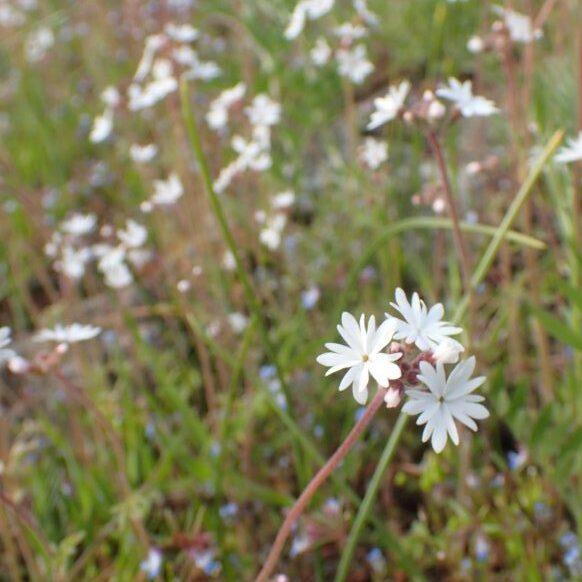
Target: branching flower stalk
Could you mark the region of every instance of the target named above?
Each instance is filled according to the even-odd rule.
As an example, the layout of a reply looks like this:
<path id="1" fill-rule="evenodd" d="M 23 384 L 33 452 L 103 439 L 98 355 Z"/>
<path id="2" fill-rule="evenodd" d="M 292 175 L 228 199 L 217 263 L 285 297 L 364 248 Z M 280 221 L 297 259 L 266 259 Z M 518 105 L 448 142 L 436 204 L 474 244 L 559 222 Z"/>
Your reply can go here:
<path id="1" fill-rule="evenodd" d="M 349 538 L 353 548 L 371 506 L 376 489 L 388 463 L 392 458 L 405 425 L 405 415 L 419 415 L 417 424 L 425 426 L 422 437 L 423 442 L 430 440 L 435 452 L 440 453 L 444 448 L 449 437 L 457 446 L 460 441 L 455 419 L 472 430 L 478 429 L 474 419 L 484 419 L 490 415 L 482 403 L 483 397 L 473 393 L 485 381 L 485 377 L 471 378 L 475 365 L 475 357 L 460 362 L 447 377 L 444 365 L 457 363 L 465 347 L 451 337 L 460 333 L 462 329 L 442 320 L 444 309 L 441 303 L 429 309 L 415 292 L 410 302 L 402 289 L 397 289 L 392 307 L 403 319 L 386 313 L 386 318 L 377 328 L 375 316 L 368 319 L 362 314 L 358 322 L 350 313 L 344 312 L 337 328 L 346 344 L 330 343 L 324 344 L 329 351 L 317 357 L 317 362 L 329 368 L 326 375 L 344 370 L 344 375 L 339 385 L 340 392 L 351 386 L 354 399 L 361 405 L 367 404 L 368 386 L 372 378 L 379 387 L 371 403 L 342 444 L 306 487 L 285 518 L 256 582 L 266 582 L 274 569 L 293 526 L 313 496 L 347 454 L 384 402 L 388 408 L 397 408 L 406 393 L 408 399 L 396 424 L 373 480 L 375 484 L 367 494 L 361 505 L 367 509 L 357 518 L 357 526 Z"/>

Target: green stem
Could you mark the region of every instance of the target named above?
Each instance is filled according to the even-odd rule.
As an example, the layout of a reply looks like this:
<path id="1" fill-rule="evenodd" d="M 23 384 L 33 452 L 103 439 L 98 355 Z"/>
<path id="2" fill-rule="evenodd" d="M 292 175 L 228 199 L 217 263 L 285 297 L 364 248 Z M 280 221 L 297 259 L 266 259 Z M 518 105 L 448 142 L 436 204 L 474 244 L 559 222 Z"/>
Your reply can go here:
<path id="1" fill-rule="evenodd" d="M 455 313 L 454 321 L 458 322 L 462 319 L 467 309 L 470 293 L 476 290 L 487 274 L 508 232 L 526 201 L 533 191 L 533 187 L 548 161 L 561 142 L 564 132 L 560 130 L 555 133 L 537 159 L 531 171 L 522 185 L 500 224 L 477 266 L 471 278 L 470 287 L 465 293 Z"/>
<path id="2" fill-rule="evenodd" d="M 392 458 L 408 420 L 408 415 L 401 412 L 397 419 L 391 434 L 369 484 L 364 498 L 360 506 L 345 546 L 342 552 L 341 558 L 335 578 L 335 582 L 343 582 L 347 577 L 358 541 L 364 526 L 372 509 L 375 498 L 385 472 Z"/>

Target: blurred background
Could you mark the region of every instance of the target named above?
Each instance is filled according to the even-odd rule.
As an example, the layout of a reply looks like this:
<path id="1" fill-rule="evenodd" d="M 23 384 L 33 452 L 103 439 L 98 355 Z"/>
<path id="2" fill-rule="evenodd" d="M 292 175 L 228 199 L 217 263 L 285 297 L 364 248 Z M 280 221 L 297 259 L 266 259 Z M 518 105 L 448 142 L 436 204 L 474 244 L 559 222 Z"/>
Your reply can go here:
<path id="1" fill-rule="evenodd" d="M 582 11 L 577 0 L 516 0 L 507 3 L 472 0 L 304 0 L 177 0 L 145 1 L 0 0 L 0 326 L 10 327 L 12 342 L 0 335 L 0 358 L 0 580 L 251 580 L 265 558 L 286 510 L 363 412 L 314 361 L 326 341 L 337 341 L 335 326 L 343 309 L 382 317 L 399 286 L 445 308 L 451 319 L 468 292 L 472 298 L 462 322 L 467 350 L 476 355 L 491 418 L 439 455 L 421 442 L 419 429 L 411 421 L 383 480 L 368 524 L 360 536 L 349 581 L 462 580 L 575 580 L 582 575 L 579 534 L 582 530 L 581 448 L 582 444 L 582 326 L 579 144 L 573 165 L 549 159 L 535 182 L 526 182 L 537 158 L 557 129 L 574 139 L 582 122 Z M 302 516 L 279 563 L 280 580 L 332 581 L 357 509 L 397 416 L 385 409 Z M 476 286 L 469 288 L 455 244 L 440 172 L 426 136 L 438 136 L 462 225 L 470 276 L 521 188 L 528 194 L 494 260 Z M 445 100 L 446 115 L 424 119 L 421 105 L 450 77 L 472 82 L 473 91 L 494 101 L 500 111 L 489 118 L 461 118 Z M 376 98 L 406 79 L 412 84 L 407 105 L 418 113 L 370 131 L 366 129 Z M 37 342 L 37 331 L 77 322 L 102 329 L 91 341 Z M 192 127 L 200 139 L 231 241 L 204 190 L 205 170 L 191 145 Z M 235 246 L 247 279 L 240 277 L 230 243 Z"/>

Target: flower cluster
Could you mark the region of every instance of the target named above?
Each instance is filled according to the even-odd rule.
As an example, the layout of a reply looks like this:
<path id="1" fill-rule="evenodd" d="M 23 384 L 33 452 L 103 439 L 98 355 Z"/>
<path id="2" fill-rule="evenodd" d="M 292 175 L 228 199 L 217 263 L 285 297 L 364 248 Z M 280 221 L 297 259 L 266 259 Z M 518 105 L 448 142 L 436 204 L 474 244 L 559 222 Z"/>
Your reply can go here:
<path id="1" fill-rule="evenodd" d="M 422 436 L 423 443 L 430 439 L 434 450 L 438 453 L 444 449 L 448 436 L 458 446 L 459 436 L 455 420 L 473 430 L 477 430 L 476 420 L 487 418 L 490 414 L 482 404 L 484 398 L 473 392 L 485 382 L 485 377 L 471 378 L 476 364 L 474 356 L 459 362 L 460 354 L 465 351 L 463 345 L 451 337 L 460 333 L 462 329 L 443 320 L 444 309 L 440 302 L 429 309 L 416 292 L 409 301 L 402 289 L 397 289 L 392 307 L 400 317 L 385 313 L 386 318 L 377 328 L 375 319 L 372 315 L 367 322 L 363 314 L 358 321 L 345 311 L 337 328 L 346 344 L 326 343 L 327 352 L 316 358 L 319 363 L 329 368 L 326 375 L 345 369 L 345 374 L 339 385 L 340 392 L 351 386 L 354 397 L 358 403 L 365 404 L 368 398 L 368 388 L 371 378 L 381 387 L 386 389 L 385 400 L 388 407 L 397 407 L 405 393 L 407 399 L 402 409 L 408 415 L 418 415 L 417 424 L 425 426 Z M 445 366 L 457 364 L 447 375 Z"/>

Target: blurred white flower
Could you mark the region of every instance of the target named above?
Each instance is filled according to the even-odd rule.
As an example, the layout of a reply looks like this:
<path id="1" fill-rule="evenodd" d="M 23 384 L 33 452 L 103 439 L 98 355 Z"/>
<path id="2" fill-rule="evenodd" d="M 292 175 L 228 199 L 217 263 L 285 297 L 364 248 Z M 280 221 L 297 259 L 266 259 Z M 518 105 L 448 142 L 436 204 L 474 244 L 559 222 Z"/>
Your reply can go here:
<path id="1" fill-rule="evenodd" d="M 80 279 L 85 274 L 85 267 L 92 257 L 91 249 L 85 248 L 76 249 L 67 245 L 62 248 L 61 257 L 56 263 L 55 268 L 62 273 L 68 278 L 76 280 Z"/>
<path id="2" fill-rule="evenodd" d="M 165 180 L 158 180 L 154 181 L 154 194 L 151 198 L 151 202 L 156 205 L 170 205 L 175 203 L 182 196 L 184 191 L 182 183 L 177 174 L 173 173 Z"/>
<path id="3" fill-rule="evenodd" d="M 8 327 L 0 327 L 0 366 L 12 358 L 16 357 L 16 352 L 8 347 L 11 342 L 11 329 Z"/>
<path id="4" fill-rule="evenodd" d="M 147 558 L 140 563 L 140 571 L 144 572 L 149 579 L 153 579 L 159 576 L 163 562 L 163 555 L 161 551 L 155 548 L 151 548 L 148 553 Z"/>
<path id="5" fill-rule="evenodd" d="M 54 45 L 55 39 L 54 34 L 50 28 L 43 26 L 30 33 L 27 37 L 25 45 L 26 57 L 29 63 L 35 64 L 43 60 L 49 49 Z"/>
<path id="6" fill-rule="evenodd" d="M 379 22 L 378 16 L 369 9 L 367 5 L 367 0 L 353 0 L 353 4 L 354 8 L 358 14 L 367 25 L 372 26 L 378 26 Z"/>
<path id="7" fill-rule="evenodd" d="M 326 40 L 322 36 L 316 40 L 314 47 L 310 50 L 310 56 L 313 63 L 317 66 L 322 66 L 328 63 L 332 53 L 332 51 L 329 45 Z"/>
<path id="8" fill-rule="evenodd" d="M 361 404 L 365 404 L 368 396 L 368 384 L 371 375 L 381 387 L 388 387 L 390 380 L 395 380 L 401 377 L 401 368 L 394 362 L 401 357 L 402 353 L 387 354 L 382 351 L 393 339 L 396 323 L 393 319 L 387 319 L 376 329 L 375 318 L 371 315 L 368 325 L 365 324 L 365 316 L 361 315 L 359 325 L 351 313 L 343 312 L 341 322 L 337 328 L 347 345 L 332 343 L 324 344 L 330 351 L 317 357 L 317 362 L 329 368 L 325 376 L 341 370 L 348 369 L 339 386 L 340 391 L 344 390 L 351 384 L 355 400 Z"/>
<path id="9" fill-rule="evenodd" d="M 251 105 L 244 110 L 251 124 L 255 126 L 272 126 L 277 124 L 280 120 L 281 108 L 280 104 L 273 100 L 267 94 L 260 94 L 255 96 Z"/>
<path id="10" fill-rule="evenodd" d="M 144 80 L 151 70 L 155 55 L 160 48 L 166 44 L 166 40 L 164 36 L 160 34 L 147 36 L 143 53 L 134 77 L 135 81 L 140 82 Z"/>
<path id="11" fill-rule="evenodd" d="M 228 110 L 245 96 L 246 86 L 243 82 L 223 91 L 216 99 L 211 102 L 209 110 L 206 116 L 207 124 L 213 129 L 221 129 L 225 127 L 228 121 Z"/>
<path id="12" fill-rule="evenodd" d="M 336 27 L 335 27 L 333 31 L 335 35 L 339 37 L 342 42 L 349 44 L 356 40 L 359 40 L 363 38 L 367 35 L 367 31 L 364 27 L 359 25 L 355 25 L 350 22 L 348 22 Z"/>
<path id="13" fill-rule="evenodd" d="M 91 233 L 95 228 L 97 220 L 95 215 L 91 213 L 85 214 L 75 213 L 68 219 L 62 222 L 59 229 L 69 235 L 80 236 Z"/>
<path id="14" fill-rule="evenodd" d="M 53 342 L 69 344 L 89 340 L 98 336 L 102 330 L 98 327 L 90 325 L 83 325 L 78 323 L 65 326 L 58 324 L 52 329 L 43 329 L 34 337 L 34 341 L 41 342 L 53 341 Z"/>
<path id="15" fill-rule="evenodd" d="M 287 220 L 284 214 L 277 213 L 267 219 L 265 226 L 261 231 L 259 237 L 260 241 L 271 250 L 276 250 L 280 245 L 282 232 L 284 229 Z"/>
<path id="16" fill-rule="evenodd" d="M 443 364 L 437 364 L 436 368 L 422 360 L 419 365 L 421 373 L 417 379 L 428 387 L 428 391 L 413 389 L 405 391 L 409 399 L 403 406 L 402 412 L 411 415 L 420 415 L 417 420 L 417 425 L 425 425 L 421 441 L 425 442 L 431 439 L 431 444 L 436 453 L 440 453 L 445 447 L 448 435 L 457 446 L 459 442 L 459 437 L 454 418 L 475 432 L 478 429 L 474 419 L 486 419 L 490 414 L 480 402 L 484 400 L 483 396 L 470 394 L 485 382 L 485 377 L 470 378 L 474 370 L 476 361 L 474 356 L 456 365 L 447 379 Z"/>
<path id="17" fill-rule="evenodd" d="M 407 343 L 414 343 L 421 351 L 435 350 L 441 342 L 447 340 L 453 343 L 461 352 L 463 348 L 461 344 L 448 337 L 460 333 L 462 329 L 442 320 L 444 313 L 444 308 L 441 303 L 437 303 L 428 310 L 425 304 L 416 292 L 412 295 L 412 303 L 409 302 L 402 288 L 397 288 L 395 292 L 396 303 L 390 305 L 403 316 L 404 320 L 394 318 L 386 312 L 385 317 L 396 320 L 396 328 L 394 336 L 396 340 L 403 340 Z"/>
<path id="18" fill-rule="evenodd" d="M 379 168 L 381 164 L 388 160 L 388 146 L 386 142 L 378 140 L 371 137 L 365 139 L 363 146 L 359 149 L 359 159 L 372 170 L 375 170 Z"/>
<path id="19" fill-rule="evenodd" d="M 146 163 L 152 160 L 156 156 L 158 152 L 158 146 L 152 143 L 142 146 L 138 144 L 132 144 L 129 151 L 130 156 L 132 160 L 136 163 Z"/>
<path id="20" fill-rule="evenodd" d="M 372 114 L 367 129 L 371 130 L 375 129 L 388 122 L 396 118 L 402 108 L 412 85 L 406 80 L 401 82 L 398 86 L 390 86 L 387 93 L 384 97 L 376 98 L 374 101 L 375 110 Z"/>
<path id="21" fill-rule="evenodd" d="M 249 322 L 248 317 L 243 314 L 239 312 L 234 312 L 227 315 L 232 331 L 239 334 L 247 327 Z"/>
<path id="22" fill-rule="evenodd" d="M 127 247 L 134 248 L 142 246 L 145 242 L 147 238 L 147 231 L 145 227 L 139 224 L 132 219 L 128 219 L 126 223 L 126 227 L 117 231 L 117 235 L 121 242 Z"/>
<path id="23" fill-rule="evenodd" d="M 95 245 L 93 249 L 96 256 L 99 257 L 98 268 L 100 272 L 104 274 L 105 283 L 109 286 L 116 289 L 124 287 L 130 284 L 134 280 L 131 272 L 125 262 L 126 254 L 126 250 L 122 246 L 114 247 L 104 244 L 102 245 Z"/>
<path id="24" fill-rule="evenodd" d="M 189 43 L 194 41 L 199 38 L 200 34 L 198 30 L 188 24 L 183 24 L 179 25 L 172 23 L 168 23 L 165 27 L 165 33 L 173 40 L 183 43 Z"/>
<path id="25" fill-rule="evenodd" d="M 111 109 L 107 108 L 101 116 L 95 117 L 89 138 L 92 143 L 100 143 L 106 140 L 110 136 L 113 129 L 113 112 Z"/>
<path id="26" fill-rule="evenodd" d="M 509 33 L 510 37 L 514 42 L 527 43 L 540 39 L 543 35 L 542 31 L 538 29 L 534 30 L 531 18 L 528 16 L 500 6 L 493 6 L 492 10 L 503 18 L 506 27 Z"/>
<path id="27" fill-rule="evenodd" d="M 441 87 L 435 92 L 438 96 L 450 101 L 457 107 L 461 114 L 465 117 L 488 116 L 496 113 L 499 111 L 493 102 L 481 96 L 475 96 L 472 92 L 472 82 L 468 80 L 462 83 L 455 78 L 451 77 L 448 81 L 448 86 Z"/>
<path id="28" fill-rule="evenodd" d="M 271 202 L 271 206 L 275 209 L 280 210 L 284 209 L 289 208 L 294 204 L 295 200 L 295 193 L 289 190 L 289 191 L 282 192 L 274 196 Z"/>
<path id="29" fill-rule="evenodd" d="M 561 164 L 574 162 L 582 160 L 582 130 L 576 138 L 569 138 L 566 143 L 566 146 L 562 147 L 554 157 L 554 161 Z"/>
<path id="30" fill-rule="evenodd" d="M 336 54 L 336 58 L 338 62 L 338 71 L 340 75 L 349 79 L 355 84 L 362 84 L 365 78 L 373 72 L 374 66 L 367 58 L 367 53 L 365 45 L 358 45 L 349 49 L 339 49 Z"/>
<path id="31" fill-rule="evenodd" d="M 478 53 L 482 52 L 485 47 L 485 43 L 481 37 L 474 35 L 469 39 L 467 43 L 467 47 L 468 51 L 474 54 L 478 54 Z"/>
<path id="32" fill-rule="evenodd" d="M 307 20 L 315 20 L 323 16 L 333 8 L 334 0 L 300 0 L 293 10 L 289 23 L 285 31 L 284 35 L 286 39 L 291 40 L 296 39 L 303 30 Z"/>
<path id="33" fill-rule="evenodd" d="M 118 106 L 121 101 L 121 97 L 118 89 L 114 86 L 107 86 L 102 92 L 100 98 L 107 108 L 114 108 Z"/>

